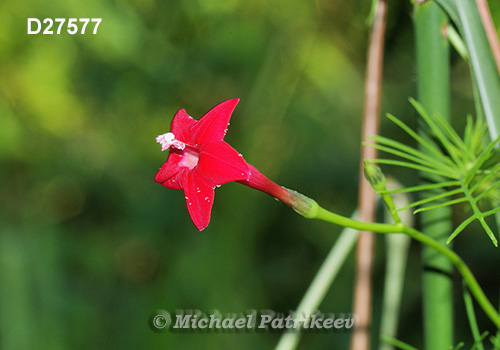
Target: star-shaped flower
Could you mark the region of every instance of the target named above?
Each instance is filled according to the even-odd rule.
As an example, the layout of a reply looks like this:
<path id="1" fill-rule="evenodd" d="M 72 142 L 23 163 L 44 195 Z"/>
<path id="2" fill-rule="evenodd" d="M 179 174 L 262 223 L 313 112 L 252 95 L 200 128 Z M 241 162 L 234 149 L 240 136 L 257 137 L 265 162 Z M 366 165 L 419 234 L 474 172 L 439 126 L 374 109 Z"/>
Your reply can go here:
<path id="1" fill-rule="evenodd" d="M 250 170 L 249 166 L 240 154 L 223 140 L 233 111 L 240 99 L 232 99 L 221 103 L 213 108 L 199 120 L 195 120 L 182 109 L 177 112 L 171 124 L 171 132 L 158 136 L 156 140 L 162 145 L 162 150 L 170 149 L 169 157 L 155 176 L 155 181 L 170 189 L 183 190 L 185 195 L 186 203 L 191 218 L 196 227 L 201 231 L 209 224 L 214 197 L 214 188 L 231 181 L 247 181 L 250 177 Z"/>
<path id="2" fill-rule="evenodd" d="M 247 163 L 239 153 L 229 145 L 223 141 L 231 115 L 240 99 L 233 99 L 220 103 L 211 110 L 199 120 L 193 120 L 183 108 L 177 112 L 171 124 L 171 132 L 156 137 L 156 141 L 162 145 L 162 150 L 170 149 L 169 157 L 155 176 L 155 181 L 168 188 L 184 191 L 188 211 L 195 226 L 201 231 L 209 224 L 214 197 L 214 188 L 229 182 L 234 181 L 264 192 L 276 198 L 302 215 L 310 218 L 317 205 L 314 201 L 294 191 L 286 189 L 270 180 L 251 165 Z"/>

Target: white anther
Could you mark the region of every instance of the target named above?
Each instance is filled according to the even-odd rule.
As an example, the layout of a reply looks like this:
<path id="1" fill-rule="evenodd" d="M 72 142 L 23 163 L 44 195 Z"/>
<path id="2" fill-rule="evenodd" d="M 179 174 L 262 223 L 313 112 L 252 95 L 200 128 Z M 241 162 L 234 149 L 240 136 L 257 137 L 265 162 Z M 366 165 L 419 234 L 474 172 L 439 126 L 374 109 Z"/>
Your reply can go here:
<path id="1" fill-rule="evenodd" d="M 166 150 L 170 147 L 172 147 L 176 148 L 180 150 L 184 150 L 185 146 L 185 144 L 181 141 L 175 139 L 175 135 L 173 133 L 169 132 L 164 134 L 160 135 L 156 138 L 156 142 L 160 143 L 162 147 L 162 151 Z"/>

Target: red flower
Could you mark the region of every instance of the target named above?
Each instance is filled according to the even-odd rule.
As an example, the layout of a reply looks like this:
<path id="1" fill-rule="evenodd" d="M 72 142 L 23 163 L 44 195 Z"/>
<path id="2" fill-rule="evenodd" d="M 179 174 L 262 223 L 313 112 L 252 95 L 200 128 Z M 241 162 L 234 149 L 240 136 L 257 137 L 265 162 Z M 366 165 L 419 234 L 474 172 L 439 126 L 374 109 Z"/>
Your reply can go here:
<path id="1" fill-rule="evenodd" d="M 302 197 L 294 191 L 289 190 L 274 183 L 245 161 L 239 153 L 223 140 L 232 113 L 240 99 L 233 99 L 218 104 L 198 121 L 191 118 L 183 108 L 177 112 L 171 124 L 171 132 L 158 136 L 155 140 L 162 145 L 162 151 L 170 148 L 169 156 L 156 175 L 155 181 L 168 188 L 184 191 L 188 211 L 195 226 L 201 231 L 209 224 L 214 197 L 214 188 L 228 182 L 235 181 L 256 189 L 263 191 L 277 198 L 281 201 L 299 211 L 304 206 Z"/>
<path id="2" fill-rule="evenodd" d="M 231 181 L 246 180 L 250 177 L 249 167 L 241 155 L 227 143 L 223 141 L 231 115 L 240 99 L 233 99 L 220 103 L 211 110 L 198 121 L 189 116 L 184 109 L 178 110 L 171 124 L 171 132 L 157 137 L 156 141 L 162 144 L 162 151 L 170 147 L 170 153 L 168 158 L 156 175 L 155 181 L 170 189 L 184 190 L 186 203 L 190 216 L 197 228 L 201 231 L 208 225 L 214 198 L 214 188 Z"/>

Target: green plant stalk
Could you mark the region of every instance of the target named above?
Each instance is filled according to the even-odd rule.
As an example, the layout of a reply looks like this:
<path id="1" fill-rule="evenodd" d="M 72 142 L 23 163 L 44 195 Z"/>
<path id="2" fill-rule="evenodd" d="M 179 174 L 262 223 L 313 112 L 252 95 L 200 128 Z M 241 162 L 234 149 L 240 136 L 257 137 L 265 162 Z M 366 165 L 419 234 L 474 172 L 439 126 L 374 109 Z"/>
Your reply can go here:
<path id="1" fill-rule="evenodd" d="M 484 350 L 478 325 L 476 320 L 473 303 L 470 293 L 465 285 L 463 287 L 463 294 L 464 302 L 468 319 L 469 319 L 469 323 L 470 327 L 474 340 L 477 345 L 477 350 Z"/>
<path id="2" fill-rule="evenodd" d="M 482 290 L 479 284 L 470 270 L 463 260 L 451 249 L 425 234 L 417 230 L 407 226 L 401 222 L 392 224 L 371 223 L 359 221 L 333 213 L 321 207 L 315 202 L 309 199 L 310 205 L 306 215 L 302 215 L 307 218 L 320 220 L 362 231 L 368 231 L 385 234 L 402 233 L 407 235 L 435 251 L 444 258 L 452 263 L 463 278 L 469 289 L 479 305 L 496 327 L 500 330 L 500 316 Z"/>
<path id="3" fill-rule="evenodd" d="M 421 213 L 421 226 L 426 238 L 432 240 L 432 245 L 427 244 L 423 246 L 422 253 L 423 272 L 422 276 L 423 298 L 423 311 L 424 347 L 428 349 L 445 349 L 450 347 L 453 343 L 453 286 L 451 277 L 452 267 L 450 262 L 457 261 L 450 249 L 446 247 L 448 256 L 435 254 L 445 246 L 447 237 L 452 230 L 451 217 L 451 209 L 447 207 L 441 207 L 434 210 Z M 449 119 L 450 100 L 449 71 L 449 48 L 448 41 L 444 36 L 448 18 L 436 3 L 430 1 L 422 3 L 415 3 L 415 18 L 417 69 L 417 79 L 418 99 L 431 115 L 438 114 L 445 119 Z M 423 198 L 438 196 L 444 191 L 438 188 L 421 193 Z"/>
<path id="4" fill-rule="evenodd" d="M 313 314 L 318 308 L 337 275 L 340 269 L 354 247 L 358 238 L 359 232 L 350 228 L 345 228 L 335 243 L 309 287 L 294 313 L 299 316 L 304 314 L 309 315 Z M 284 333 L 276 347 L 275 350 L 291 350 L 296 349 L 302 333 L 300 331 L 302 324 L 298 328 Z M 353 217 L 357 217 L 357 213 L 353 213 Z"/>
<path id="5" fill-rule="evenodd" d="M 400 311 L 404 284 L 406 275 L 405 273 L 407 265 L 409 248 L 410 248 L 411 238 L 405 235 L 385 235 L 386 249 L 386 255 L 384 288 L 382 314 L 380 322 L 380 333 L 381 337 L 396 338 L 397 336 Z M 383 199 L 388 206 L 385 212 L 385 222 L 391 222 L 389 215 L 393 218 L 396 223 L 400 221 L 409 226 L 413 226 L 413 220 L 414 216 L 408 211 L 403 211 L 400 218 L 394 209 L 389 209 L 389 203 L 394 208 L 401 206 L 405 206 L 409 201 L 409 194 L 399 193 L 392 198 Z M 393 350 L 394 347 L 381 339 L 378 348 L 380 350 Z M 392 188 L 401 188 L 401 185 L 393 181 L 390 186 Z"/>

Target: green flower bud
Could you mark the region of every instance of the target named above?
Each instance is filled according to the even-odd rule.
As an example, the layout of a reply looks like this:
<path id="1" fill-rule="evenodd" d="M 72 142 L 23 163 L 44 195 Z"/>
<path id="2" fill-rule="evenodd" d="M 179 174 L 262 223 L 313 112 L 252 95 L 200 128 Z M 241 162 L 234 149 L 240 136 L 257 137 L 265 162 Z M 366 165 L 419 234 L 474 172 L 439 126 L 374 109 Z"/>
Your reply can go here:
<path id="1" fill-rule="evenodd" d="M 378 166 L 369 161 L 365 160 L 364 163 L 364 171 L 365 177 L 375 191 L 379 193 L 386 190 L 386 180 L 385 176 L 381 170 Z"/>
<path id="2" fill-rule="evenodd" d="M 293 190 L 288 190 L 287 188 L 290 198 L 290 205 L 294 211 L 306 218 L 316 218 L 319 208 L 319 206 L 316 201 L 300 193 Z"/>

